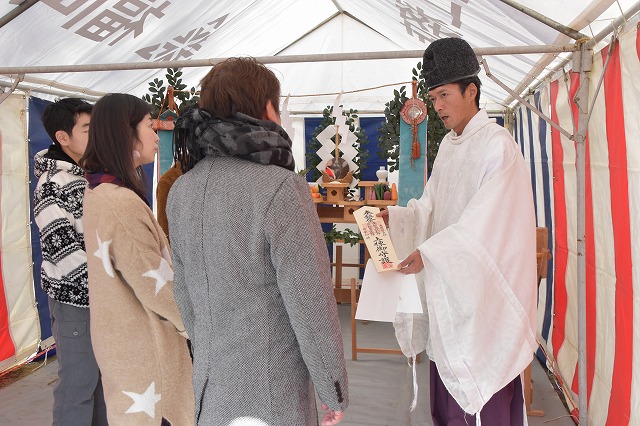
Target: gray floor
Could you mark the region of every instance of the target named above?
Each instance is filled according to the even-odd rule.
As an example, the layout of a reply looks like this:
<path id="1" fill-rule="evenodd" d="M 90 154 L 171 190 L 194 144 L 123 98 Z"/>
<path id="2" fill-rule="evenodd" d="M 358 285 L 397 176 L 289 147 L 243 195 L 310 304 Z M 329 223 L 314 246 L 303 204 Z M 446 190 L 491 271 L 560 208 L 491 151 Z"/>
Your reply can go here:
<path id="1" fill-rule="evenodd" d="M 349 378 L 350 405 L 341 424 L 346 426 L 369 425 L 432 425 L 429 414 L 428 382 L 428 362 L 421 362 L 417 367 L 419 390 L 418 405 L 412 413 L 408 409 L 412 396 L 411 370 L 401 355 L 358 354 L 358 361 L 351 361 L 351 340 L 350 305 L 339 305 Z M 32 373 L 11 384 L 0 389 L 0 426 L 30 426 L 51 424 L 52 389 L 56 379 L 56 363 L 50 361 Z M 575 426 L 540 365 L 534 361 L 532 373 L 534 385 L 534 402 L 531 408 L 544 411 L 544 417 L 529 417 L 529 425 Z M 365 325 L 358 322 L 358 346 L 396 348 L 392 324 L 371 322 Z"/>

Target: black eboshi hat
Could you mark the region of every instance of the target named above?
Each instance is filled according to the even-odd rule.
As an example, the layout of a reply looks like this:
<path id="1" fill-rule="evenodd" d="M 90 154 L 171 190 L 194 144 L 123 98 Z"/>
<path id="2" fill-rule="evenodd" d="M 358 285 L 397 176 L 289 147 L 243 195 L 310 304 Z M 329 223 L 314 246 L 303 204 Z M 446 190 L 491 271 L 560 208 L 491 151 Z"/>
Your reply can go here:
<path id="1" fill-rule="evenodd" d="M 466 78 L 476 76 L 480 70 L 479 62 L 471 46 L 465 41 L 459 38 L 443 38 L 435 41 L 430 44 L 425 51 L 423 57 L 423 66 L 422 73 L 425 79 L 427 89 L 430 90 L 442 85 L 450 83 Z"/>

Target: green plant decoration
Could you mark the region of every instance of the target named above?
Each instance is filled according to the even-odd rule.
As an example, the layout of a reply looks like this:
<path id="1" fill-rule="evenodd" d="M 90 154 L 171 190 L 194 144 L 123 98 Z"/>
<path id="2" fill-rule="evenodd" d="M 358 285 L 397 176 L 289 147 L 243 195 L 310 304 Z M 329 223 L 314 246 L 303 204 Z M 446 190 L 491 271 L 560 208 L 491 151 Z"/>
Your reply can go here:
<path id="1" fill-rule="evenodd" d="M 399 90 L 394 90 L 394 98 L 385 104 L 385 120 L 377 129 L 379 133 L 378 153 L 381 158 L 387 158 L 389 171 L 399 170 L 400 115 L 400 111 L 407 100 L 406 87 L 402 86 Z M 427 147 L 426 152 L 428 173 L 431 173 L 432 167 L 441 141 L 448 131 L 438 116 L 431 102 L 428 98 L 428 94 L 424 80 L 421 75 L 422 64 L 419 62 L 416 67 L 412 69 L 412 80 L 418 81 L 417 91 L 417 95 L 427 106 Z"/>
<path id="2" fill-rule="evenodd" d="M 352 231 L 351 229 L 346 229 L 343 231 L 338 231 L 335 225 L 333 225 L 331 230 L 325 232 L 325 240 L 328 245 L 335 242 L 343 242 L 352 246 L 353 246 L 363 239 L 362 235 L 360 233 Z"/>
<path id="3" fill-rule="evenodd" d="M 333 110 L 333 106 L 327 106 L 323 111 L 323 121 L 314 130 L 308 143 L 308 151 L 306 157 L 306 162 L 308 171 L 307 180 L 314 182 L 322 176 L 321 172 L 317 168 L 318 164 L 322 161 L 316 152 L 323 146 L 316 138 L 327 126 L 335 124 L 335 119 L 332 115 Z M 366 167 L 366 162 L 370 152 L 361 149 L 368 141 L 368 137 L 363 129 L 354 125 L 358 110 L 350 109 L 342 112 L 346 119 L 345 123 L 349 126 L 349 130 L 357 136 L 357 141 L 352 145 L 358 153 L 353 161 L 358 166 L 353 175 L 357 179 L 361 179 L 363 171 Z M 335 143 L 335 136 L 331 138 Z M 342 157 L 342 150 L 338 153 Z"/>
<path id="4" fill-rule="evenodd" d="M 195 87 L 191 87 L 188 91 L 184 91 L 188 86 L 182 82 L 182 73 L 179 68 L 167 68 L 165 76 L 167 83 L 166 87 L 164 80 L 156 78 L 148 83 L 149 87 L 149 93 L 142 96 L 142 99 L 153 106 L 152 118 L 157 118 L 161 110 L 163 111 L 167 110 L 168 102 L 166 95 L 169 87 L 173 87 L 174 91 L 174 101 L 179 114 L 189 106 L 196 104 L 200 100 Z"/>

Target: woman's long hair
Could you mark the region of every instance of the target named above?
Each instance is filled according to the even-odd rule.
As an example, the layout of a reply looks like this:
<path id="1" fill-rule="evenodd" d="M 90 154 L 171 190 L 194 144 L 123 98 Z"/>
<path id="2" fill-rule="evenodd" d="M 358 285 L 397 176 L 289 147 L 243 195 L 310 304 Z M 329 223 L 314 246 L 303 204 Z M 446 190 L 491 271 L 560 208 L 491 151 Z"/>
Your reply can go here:
<path id="1" fill-rule="evenodd" d="M 133 153 L 135 144 L 138 139 L 137 126 L 151 110 L 151 106 L 144 101 L 130 94 L 113 93 L 104 96 L 96 103 L 92 111 L 88 143 L 84 155 L 80 161 L 80 165 L 88 172 L 104 172 L 114 175 L 122 181 L 124 186 L 132 190 L 146 202 L 144 173 L 141 167 L 134 167 Z"/>

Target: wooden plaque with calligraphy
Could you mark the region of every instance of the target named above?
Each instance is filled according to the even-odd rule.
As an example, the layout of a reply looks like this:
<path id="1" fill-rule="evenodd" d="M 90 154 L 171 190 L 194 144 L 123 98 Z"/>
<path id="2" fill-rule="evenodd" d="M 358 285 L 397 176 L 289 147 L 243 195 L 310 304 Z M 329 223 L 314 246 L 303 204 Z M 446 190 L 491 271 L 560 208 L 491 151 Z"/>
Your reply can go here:
<path id="1" fill-rule="evenodd" d="M 382 218 L 375 216 L 381 210 L 376 207 L 364 206 L 354 212 L 353 215 L 359 227 L 369 253 L 378 272 L 397 270 L 400 262 L 398 259 L 394 249 L 386 226 Z"/>

